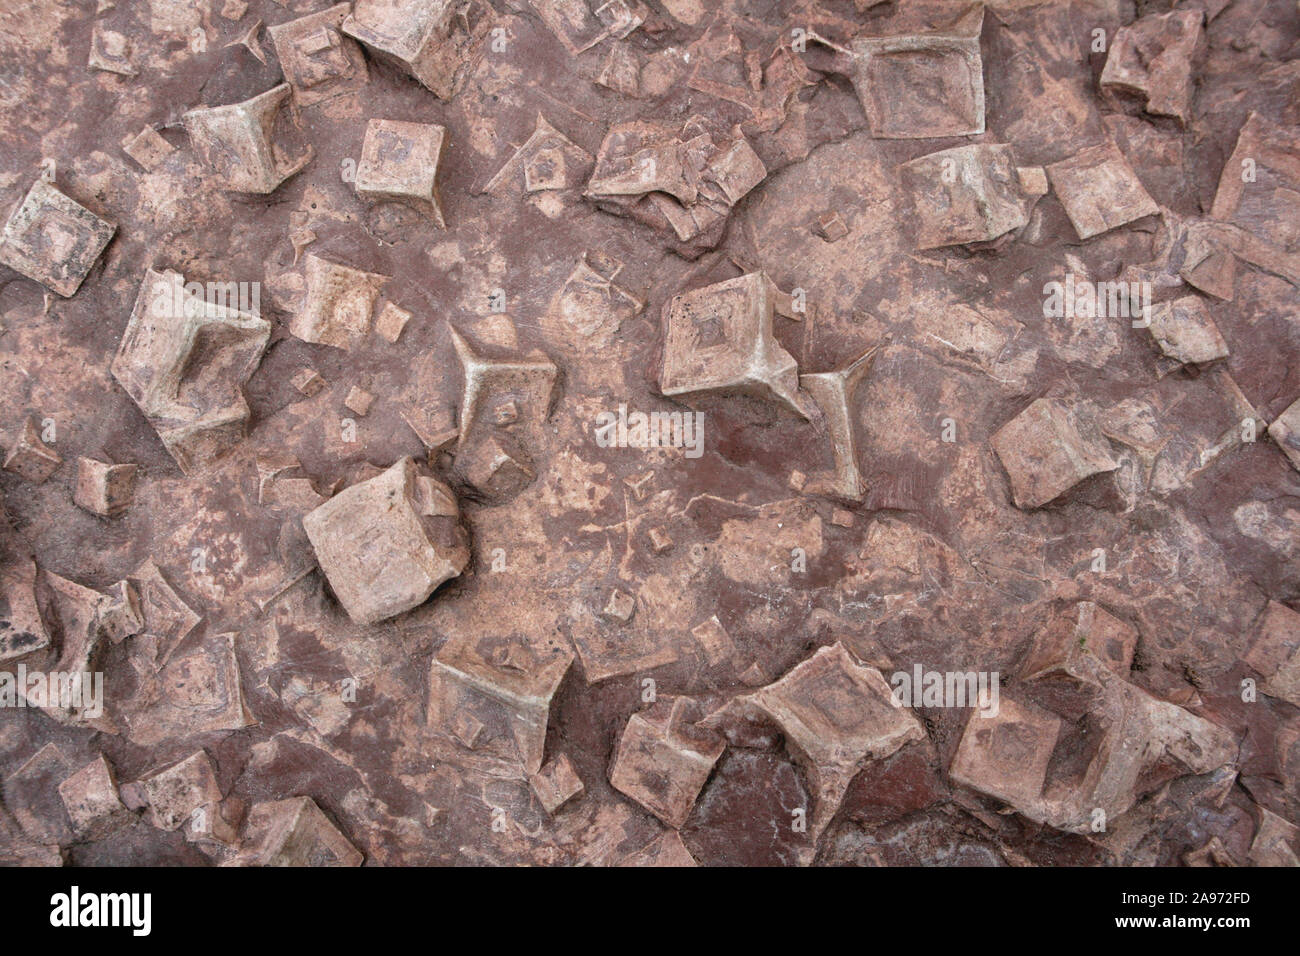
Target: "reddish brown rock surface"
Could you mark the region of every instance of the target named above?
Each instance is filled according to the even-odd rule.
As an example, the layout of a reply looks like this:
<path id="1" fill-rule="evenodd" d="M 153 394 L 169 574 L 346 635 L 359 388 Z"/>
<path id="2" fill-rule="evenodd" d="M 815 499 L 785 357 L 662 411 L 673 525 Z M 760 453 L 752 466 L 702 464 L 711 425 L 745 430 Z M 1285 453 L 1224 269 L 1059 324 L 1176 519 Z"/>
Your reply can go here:
<path id="1" fill-rule="evenodd" d="M 1300 12 L 1291 0 L 1145 4 L 681 0 L 255 0 L 80 4 L 40 0 L 0 8 L 0 863 L 202 865 L 1294 865 L 1300 848 L 1300 310 Z"/>

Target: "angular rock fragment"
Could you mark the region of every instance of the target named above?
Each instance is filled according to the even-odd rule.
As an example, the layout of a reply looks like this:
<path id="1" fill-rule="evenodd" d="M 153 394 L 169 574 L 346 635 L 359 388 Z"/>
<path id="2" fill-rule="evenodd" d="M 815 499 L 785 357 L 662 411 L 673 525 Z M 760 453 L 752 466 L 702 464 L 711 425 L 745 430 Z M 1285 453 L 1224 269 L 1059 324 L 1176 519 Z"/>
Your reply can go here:
<path id="1" fill-rule="evenodd" d="M 315 482 L 307 477 L 274 478 L 266 492 L 264 503 L 271 508 L 285 510 L 302 515 L 325 503 L 330 497 L 329 488 L 324 495 L 318 490 Z"/>
<path id="2" fill-rule="evenodd" d="M 878 350 L 872 347 L 843 368 L 833 372 L 801 374 L 798 385 L 815 401 L 822 413 L 824 426 L 830 440 L 834 465 L 831 473 L 809 476 L 802 489 L 814 494 L 823 494 L 854 501 L 862 500 L 868 488 L 858 465 L 853 408 L 854 395 L 858 385 L 869 370 Z"/>
<path id="3" fill-rule="evenodd" d="M 1296 469 L 1300 471 L 1300 399 L 1296 400 L 1269 426 L 1268 432 Z"/>
<path id="4" fill-rule="evenodd" d="M 581 662 L 584 677 L 589 684 L 595 684 L 613 677 L 644 672 L 672 663 L 679 658 L 679 645 L 674 636 L 648 623 L 621 622 L 615 617 L 603 614 L 597 616 L 592 608 L 582 606 L 575 609 L 571 626 L 571 639 Z"/>
<path id="5" fill-rule="evenodd" d="M 817 218 L 816 231 L 819 236 L 828 242 L 835 242 L 847 236 L 849 231 L 839 213 L 835 211 L 827 211 Z"/>
<path id="6" fill-rule="evenodd" d="M 308 254 L 305 259 L 305 296 L 302 306 L 290 323 L 290 333 L 306 341 L 348 350 L 358 345 L 371 329 L 373 308 L 381 287 L 388 277 L 355 269 Z"/>
<path id="7" fill-rule="evenodd" d="M 1061 730 L 1061 719 L 1034 704 L 1001 697 L 997 714 L 986 718 L 972 713 L 948 773 L 954 782 L 989 795 L 1017 808 L 1037 805 L 1046 784 L 1048 767 Z"/>
<path id="8" fill-rule="evenodd" d="M 1232 856 L 1220 839 L 1216 836 L 1211 838 L 1199 849 L 1184 854 L 1183 861 L 1186 866 L 1191 867 L 1236 866 Z"/>
<path id="9" fill-rule="evenodd" d="M 74 494 L 74 503 L 91 513 L 105 517 L 116 517 L 128 509 L 133 497 L 137 468 L 135 464 L 110 464 L 82 457 L 78 459 L 78 469 Z"/>
<path id="10" fill-rule="evenodd" d="M 869 122 L 873 137 L 896 139 L 935 138 L 981 134 L 985 129 L 985 102 L 979 38 L 983 20 L 983 7 L 977 7 L 947 28 L 930 33 L 854 39 L 850 45 L 854 60 L 851 78 Z"/>
<path id="11" fill-rule="evenodd" d="M 982 143 L 957 147 L 930 154 L 903 164 L 900 168 L 901 179 L 910 191 L 916 207 L 917 229 L 917 248 L 923 250 L 962 244 L 991 242 L 1026 225 L 1037 199 L 1046 191 L 1039 179 L 1042 173 L 1037 167 L 1017 168 L 1010 147 L 1003 144 Z"/>
<path id="12" fill-rule="evenodd" d="M 644 5 L 637 0 L 529 0 L 531 6 L 572 56 L 577 56 L 608 38 L 624 38 L 644 22 L 648 12 Z"/>
<path id="13" fill-rule="evenodd" d="M 142 687 L 131 704 L 129 719 L 131 740 L 142 746 L 152 746 L 164 740 L 203 733 L 240 730 L 258 723 L 247 706 L 241 683 L 240 665 L 235 650 L 236 633 L 218 634 L 191 649 L 174 654 L 160 670 L 156 670 L 152 661 L 134 661 Z"/>
<path id="14" fill-rule="evenodd" d="M 544 425 L 551 412 L 558 369 L 540 350 L 520 359 L 498 360 L 482 356 L 452 327 L 452 340 L 464 375 L 455 458 L 455 474 L 479 494 L 497 501 L 517 493 L 535 478 L 533 459 L 527 448 L 538 448 L 546 439 Z M 514 405 L 514 419 L 504 424 L 496 414 L 507 402 Z"/>
<path id="15" fill-rule="evenodd" d="M 1182 249 L 1184 253 L 1183 262 L 1178 268 L 1178 275 L 1191 286 L 1218 299 L 1229 301 L 1233 300 L 1236 277 L 1236 258 L 1229 243 L 1221 236 L 1213 234 L 1217 227 L 1213 222 L 1205 220 L 1188 224 Z"/>
<path id="16" fill-rule="evenodd" d="M 4 809 L 9 810 L 27 838 L 39 844 L 56 846 L 73 842 L 76 837 L 58 786 L 80 769 L 80 762 L 63 753 L 55 743 L 48 743 L 38 749 L 32 757 L 24 762 L 3 781 Z M 5 822 L 6 814 L 0 812 L 0 822 Z"/>
<path id="17" fill-rule="evenodd" d="M 669 235 L 675 251 L 694 259 L 720 242 L 733 207 L 766 177 L 766 168 L 740 131 L 727 135 L 713 134 L 703 118 L 695 115 L 680 127 L 641 121 L 611 127 L 603 142 L 584 195 L 605 211 L 635 219 Z"/>
<path id="18" fill-rule="evenodd" d="M 498 195 L 553 192 L 576 189 L 586 180 L 594 161 L 592 156 L 557 130 L 539 112 L 534 131 L 484 187 L 483 192 Z"/>
<path id="19" fill-rule="evenodd" d="M 42 614 L 37 594 L 37 567 L 29 558 L 14 556 L 0 564 L 0 665 L 7 669 L 18 662 L 47 650 L 52 643 Z"/>
<path id="20" fill-rule="evenodd" d="M 371 202 L 396 202 L 405 205 L 430 218 L 441 228 L 446 228 L 440 205 L 436 181 L 446 139 L 446 128 L 437 125 L 373 119 L 368 122 L 360 160 L 356 172 L 355 187 L 358 197 Z"/>
<path id="21" fill-rule="evenodd" d="M 137 587 L 129 580 L 124 579 L 111 586 L 103 595 L 97 609 L 97 629 L 115 644 L 121 643 L 126 638 L 142 632 L 144 625 L 144 618 Z"/>
<path id="22" fill-rule="evenodd" d="M 603 616 L 619 623 L 626 624 L 631 620 L 636 608 L 636 603 L 633 597 L 617 589 L 613 589 L 610 594 L 602 613 Z"/>
<path id="23" fill-rule="evenodd" d="M 32 484 L 42 484 L 55 472 L 62 463 L 62 458 L 42 441 L 35 417 L 28 416 L 14 445 L 6 458 L 3 466 L 5 470 L 18 475 Z"/>
<path id="24" fill-rule="evenodd" d="M 636 54 L 626 44 L 616 43 L 610 46 L 604 66 L 597 78 L 597 82 L 625 96 L 636 97 L 640 95 L 640 78 L 641 66 Z"/>
<path id="25" fill-rule="evenodd" d="M 1260 619 L 1255 640 L 1245 657 L 1245 662 L 1264 678 L 1259 687 L 1267 695 L 1285 700 L 1295 706 L 1300 707 L 1300 614 L 1280 602 L 1270 601 Z"/>
<path id="26" fill-rule="evenodd" d="M 472 714 L 461 712 L 453 715 L 447 728 L 450 735 L 469 750 L 477 749 L 486 729 L 485 725 Z"/>
<path id="27" fill-rule="evenodd" d="M 429 727 L 456 738 L 468 749 L 502 760 L 528 774 L 537 774 L 542 767 L 551 700 L 572 663 L 573 653 L 567 649 L 535 647 L 521 643 L 504 647 L 486 638 L 454 635 L 435 655 L 431 669 L 428 720 Z"/>
<path id="28" fill-rule="evenodd" d="M 315 231 L 303 225 L 293 227 L 288 235 L 294 251 L 293 265 L 296 267 L 301 257 L 303 250 L 318 238 Z"/>
<path id="29" fill-rule="evenodd" d="M 691 855 L 676 830 L 667 830 L 646 846 L 632 854 L 619 860 L 615 865 L 619 867 L 666 867 L 670 868 L 697 867 L 698 863 Z"/>
<path id="30" fill-rule="evenodd" d="M 190 474 L 224 456 L 245 437 L 250 411 L 242 389 L 259 363 L 270 337 L 270 324 L 260 317 L 223 302 L 209 302 L 192 291 L 180 274 L 170 270 L 159 272 L 148 268 L 125 332 L 110 371 L 139 407 L 183 472 Z"/>
<path id="31" fill-rule="evenodd" d="M 492 23 L 492 9 L 480 0 L 358 0 L 343 25 L 343 32 L 358 40 L 379 59 L 410 75 L 441 99 L 451 99 L 461 78 L 474 70 L 486 47 L 485 39 Z"/>
<path id="32" fill-rule="evenodd" d="M 1237 256 L 1264 270 L 1283 276 L 1294 285 L 1300 285 L 1300 231 L 1296 228 L 1300 219 L 1300 136 L 1292 126 L 1274 124 L 1252 111 L 1240 131 L 1235 148 L 1223 167 L 1211 212 L 1220 242 Z M 1226 230 L 1219 223 L 1230 224 Z"/>
<path id="33" fill-rule="evenodd" d="M 1077 665 L 1078 659 L 1085 654 L 1095 657 L 1118 676 L 1126 678 L 1130 672 L 1139 634 L 1131 625 L 1115 617 L 1093 602 L 1080 602 L 1068 613 L 1059 615 L 1037 636 L 1021 671 L 1023 679 L 1028 680 L 1056 673 L 1064 673 L 1082 681 L 1088 681 L 1089 670 Z"/>
<path id="34" fill-rule="evenodd" d="M 326 816 L 311 798 L 303 796 L 252 806 L 245 827 L 247 838 L 237 857 L 228 864 L 234 866 L 319 867 L 360 866 L 365 858 Z"/>
<path id="35" fill-rule="evenodd" d="M 130 815 L 120 800 L 113 771 L 102 755 L 59 784 L 59 793 L 78 836 L 84 839 L 99 839 L 130 819 Z"/>
<path id="36" fill-rule="evenodd" d="M 357 386 L 353 386 L 344 400 L 344 404 L 348 409 L 361 416 L 366 416 L 374 400 L 373 394 Z"/>
<path id="37" fill-rule="evenodd" d="M 469 559 L 467 536 L 456 515 L 440 515 L 434 502 L 426 499 L 433 488 L 444 498 L 455 500 L 450 491 L 432 479 L 419 475 L 412 459 L 403 458 L 378 476 L 349 487 L 305 516 L 302 523 L 329 584 L 352 620 L 369 625 L 404 612 L 424 602 L 440 585 L 461 573 Z"/>
<path id="38" fill-rule="evenodd" d="M 412 316 L 411 313 L 389 302 L 384 306 L 375 322 L 375 332 L 391 343 L 396 343 Z"/>
<path id="39" fill-rule="evenodd" d="M 338 95 L 354 92 L 366 84 L 368 77 L 364 57 L 358 44 L 343 34 L 341 27 L 350 10 L 350 4 L 343 3 L 268 29 L 286 80 L 293 89 L 296 101 L 302 106 L 311 106 Z"/>
<path id="40" fill-rule="evenodd" d="M 1010 804 L 1027 818 L 1067 832 L 1090 833 L 1099 812 L 1112 821 L 1131 809 L 1143 793 L 1174 775 L 1210 773 L 1235 761 L 1238 747 L 1232 733 L 1174 704 L 1156 698 L 1115 675 L 1103 661 L 1088 655 L 1077 658 L 1070 674 L 1062 676 L 1057 695 L 1063 695 L 1068 722 L 1042 707 L 1002 697 L 997 714 L 988 717 L 972 713 L 949 772 L 952 779 Z"/>
<path id="41" fill-rule="evenodd" d="M 1107 435 L 1116 441 L 1138 451 L 1150 472 L 1147 488 L 1162 498 L 1194 481 L 1228 454 L 1241 446 L 1245 437 L 1243 421 L 1258 418 L 1258 414 L 1223 368 L 1211 372 L 1212 391 L 1196 410 L 1173 408 L 1176 404 L 1157 399 L 1155 403 L 1129 402 L 1107 411 Z M 1263 421 L 1256 421 L 1255 428 L 1262 431 Z M 1125 477 L 1122 471 L 1116 475 L 1117 482 Z"/>
<path id="42" fill-rule="evenodd" d="M 1158 214 L 1159 208 L 1147 192 L 1128 162 L 1112 142 L 1084 149 L 1068 159 L 1049 165 L 1047 172 L 1053 188 L 1065 209 L 1080 239 L 1087 239 L 1147 216 Z"/>
<path id="43" fill-rule="evenodd" d="M 651 528 L 647 533 L 652 549 L 655 554 L 661 554 L 671 549 L 674 542 L 670 535 L 662 529 L 658 528 Z"/>
<path id="44" fill-rule="evenodd" d="M 122 581 L 106 594 L 82 586 L 51 572 L 43 573 L 48 590 L 48 602 L 43 599 L 39 610 L 50 623 L 50 631 L 34 632 L 41 619 L 16 618 L 27 634 L 35 633 L 39 640 L 22 645 L 36 649 L 57 646 L 57 656 L 50 654 L 43 660 L 34 656 L 24 657 L 20 646 L 15 661 L 26 661 L 29 667 L 39 661 L 46 675 L 43 682 L 16 683 L 12 688 L 32 706 L 41 708 L 50 718 L 76 727 L 89 727 L 108 733 L 118 733 L 117 723 L 104 712 L 111 699 L 106 698 L 101 664 L 105 637 L 115 643 L 140 630 L 142 624 L 133 587 Z M 35 610 L 11 605 L 11 613 L 27 614 Z M 25 600 L 24 591 L 18 591 L 19 600 Z M 18 580 L 16 584 L 28 586 L 29 582 Z M 56 638 L 52 643 L 47 634 Z"/>
<path id="45" fill-rule="evenodd" d="M 243 45 L 262 65 L 267 63 L 266 55 L 258 39 L 264 23 L 261 19 L 257 19 L 233 40 L 224 45 L 227 48 Z"/>
<path id="46" fill-rule="evenodd" d="M 605 27 L 610 37 L 624 40 L 650 16 L 650 9 L 640 0 L 589 0 L 589 4 L 598 19 Z M 572 0 L 561 0 L 561 2 L 572 2 Z"/>
<path id="47" fill-rule="evenodd" d="M 535 794 L 545 810 L 550 815 L 554 815 L 557 810 L 571 800 L 581 796 L 585 787 L 567 755 L 562 754 L 547 764 L 537 773 L 530 776 L 529 781 Z"/>
<path id="48" fill-rule="evenodd" d="M 255 463 L 258 479 L 258 493 L 257 498 L 258 504 L 267 504 L 269 495 L 275 481 L 290 472 L 301 468 L 301 463 L 295 455 L 272 452 L 267 454 L 258 455 Z"/>
<path id="49" fill-rule="evenodd" d="M 725 748 L 725 743 L 717 734 L 697 726 L 698 705 L 691 698 L 664 698 L 647 710 L 633 714 L 621 734 L 610 769 L 609 780 L 613 787 L 634 800 L 676 830 L 685 824 L 700 792 Z"/>
<path id="50" fill-rule="evenodd" d="M 710 392 L 736 392 L 776 401 L 806 418 L 812 410 L 807 396 L 800 394 L 797 363 L 774 338 L 773 327 L 777 289 L 764 273 L 756 272 L 674 296 L 663 308 L 663 322 L 665 343 L 659 385 L 665 396 L 692 396 Z"/>
<path id="51" fill-rule="evenodd" d="M 1300 859 L 1297 855 L 1296 847 L 1300 845 L 1300 828 L 1263 807 L 1259 807 L 1260 822 L 1249 850 L 1249 859 L 1255 866 L 1276 867 L 1300 867 Z"/>
<path id="52" fill-rule="evenodd" d="M 924 738 L 924 731 L 914 715 L 894 703 L 892 692 L 879 671 L 860 664 L 841 643 L 820 649 L 781 679 L 753 693 L 736 698 L 701 724 L 706 727 L 725 730 L 729 737 L 745 724 L 774 725 L 785 735 L 786 744 L 803 769 L 815 804 L 809 820 L 810 832 L 818 836 L 834 816 L 852 779 L 871 761 L 886 757 L 910 742 Z"/>
<path id="53" fill-rule="evenodd" d="M 325 384 L 324 380 L 315 369 L 304 367 L 295 372 L 291 380 L 291 384 L 304 395 L 310 397 L 318 393 Z"/>
<path id="54" fill-rule="evenodd" d="M 224 796 L 217 779 L 215 767 L 205 751 L 199 750 L 187 758 L 144 779 L 141 784 L 148 805 L 149 821 L 158 828 L 169 831 L 184 828 L 188 839 L 216 838 L 220 843 L 233 843 L 235 833 L 223 815 L 221 805 Z"/>
<path id="55" fill-rule="evenodd" d="M 290 157 L 276 141 L 277 119 L 293 92 L 287 82 L 243 102 L 224 106 L 194 109 L 184 114 L 182 120 L 195 152 L 218 176 L 224 188 L 234 191 L 268 195 L 287 179 L 303 169 L 315 157 L 314 147 L 306 145 L 298 157 Z"/>
<path id="56" fill-rule="evenodd" d="M 104 616 L 112 612 L 113 599 L 52 572 L 44 571 L 44 577 L 50 589 L 52 617 L 56 624 L 58 656 L 43 665 L 48 675 L 46 685 L 34 684 L 25 690 L 20 686 L 17 691 L 26 697 L 30 706 L 40 707 L 52 719 L 77 727 L 89 727 L 108 733 L 118 733 L 116 722 L 105 713 L 105 705 L 113 702 L 105 698 L 101 662 L 104 651 L 104 638 L 110 635 L 110 628 L 105 626 Z"/>
<path id="57" fill-rule="evenodd" d="M 455 409 L 449 405 L 440 405 L 432 407 L 423 406 L 405 409 L 401 414 L 403 420 L 419 438 L 429 452 L 429 461 L 434 462 L 438 454 L 449 446 L 458 438 L 459 430 L 455 423 Z"/>
<path id="58" fill-rule="evenodd" d="M 156 663 L 160 666 L 166 663 L 171 654 L 201 621 L 201 617 L 185 603 L 168 582 L 152 559 L 147 559 L 131 575 L 128 582 L 138 595 L 139 620 L 139 632 L 152 638 L 156 648 Z"/>
<path id="59" fill-rule="evenodd" d="M 1080 408 L 1071 409 L 1058 400 L 1043 398 L 1037 400 L 998 431 L 990 441 L 1010 478 L 1013 499 L 1017 507 L 1027 510 L 1043 506 L 1091 475 L 1114 470 L 1120 466 L 1111 456 L 1109 446 L 1094 422 Z"/>
<path id="60" fill-rule="evenodd" d="M 1197 10 L 1176 10 L 1169 13 L 1145 16 L 1115 32 L 1100 80 L 1101 89 L 1106 93 L 1134 95 L 1141 98 L 1148 113 L 1160 116 L 1172 116 L 1185 123 L 1190 119 L 1193 88 L 1192 70 L 1193 58 L 1202 36 L 1202 12 Z"/>
<path id="61" fill-rule="evenodd" d="M 1176 361 L 1187 364 L 1204 363 L 1228 357 L 1229 351 L 1203 300 L 1196 296 L 1187 296 L 1175 300 L 1159 303 L 1150 308 L 1148 330 L 1163 353 Z"/>
<path id="62" fill-rule="evenodd" d="M 700 645 L 710 666 L 715 666 L 725 661 L 733 661 L 736 655 L 736 646 L 715 614 L 692 629 L 691 634 Z"/>
<path id="63" fill-rule="evenodd" d="M 148 172 L 155 170 L 175 151 L 174 147 L 152 127 L 146 127 L 137 134 L 127 137 L 122 143 L 123 151 Z"/>
<path id="64" fill-rule="evenodd" d="M 39 179 L 11 212 L 0 235 L 0 263 L 33 280 L 65 298 L 74 295 L 115 233 L 116 227 L 65 195 L 51 183 Z"/>
<path id="65" fill-rule="evenodd" d="M 472 489 L 486 498 L 501 500 L 516 494 L 535 479 L 536 473 L 531 464 L 531 458 L 521 446 L 508 435 L 486 437 L 456 457 L 457 475 Z"/>
<path id="66" fill-rule="evenodd" d="M 802 55 L 792 51 L 783 42 L 768 54 L 761 46 L 756 46 L 752 24 L 717 16 L 703 35 L 690 45 L 683 59 L 693 67 L 686 83 L 689 88 L 746 108 L 753 118 L 745 127 L 759 132 L 773 130 L 784 123 L 797 93 L 806 86 L 815 85 L 816 79 L 804 64 Z M 656 71 L 663 68 L 661 59 L 654 62 Z M 815 31 L 808 38 L 815 39 Z"/>

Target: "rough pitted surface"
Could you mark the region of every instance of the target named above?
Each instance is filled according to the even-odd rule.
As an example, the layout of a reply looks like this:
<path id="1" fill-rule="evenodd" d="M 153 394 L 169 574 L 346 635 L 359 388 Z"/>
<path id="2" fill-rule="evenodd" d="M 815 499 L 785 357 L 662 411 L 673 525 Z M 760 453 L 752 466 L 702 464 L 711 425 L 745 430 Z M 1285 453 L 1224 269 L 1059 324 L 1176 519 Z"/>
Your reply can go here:
<path id="1" fill-rule="evenodd" d="M 0 864 L 369 865 L 1297 865 L 1300 833 L 1300 14 L 1294 0 L 891 0 L 155 0 L 136 2 L 0 3 L 0 753 Z"/>

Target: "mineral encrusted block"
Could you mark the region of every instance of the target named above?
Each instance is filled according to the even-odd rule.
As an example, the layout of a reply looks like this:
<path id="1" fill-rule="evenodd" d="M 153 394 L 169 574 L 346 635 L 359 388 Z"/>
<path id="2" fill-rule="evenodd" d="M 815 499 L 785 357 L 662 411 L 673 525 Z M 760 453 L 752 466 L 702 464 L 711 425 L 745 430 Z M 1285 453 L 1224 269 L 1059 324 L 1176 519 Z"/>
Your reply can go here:
<path id="1" fill-rule="evenodd" d="M 1197 296 L 1186 296 L 1178 299 L 1151 306 L 1148 327 L 1151 335 L 1162 352 L 1169 357 L 1185 364 L 1198 364 L 1228 357 L 1228 347 L 1211 316 L 1205 300 Z"/>
<path id="2" fill-rule="evenodd" d="M 1119 465 L 1111 456 L 1108 443 L 1094 424 L 1061 402 L 1053 399 L 1038 399 L 1023 412 L 1004 426 L 992 437 L 991 442 L 1010 479 L 1015 506 L 1025 509 L 1042 507 L 1091 475 L 1115 470 Z"/>
<path id="3" fill-rule="evenodd" d="M 698 729 L 689 719 L 689 700 L 678 698 L 671 701 L 663 700 L 646 711 L 632 715 L 622 733 L 616 749 L 609 779 L 612 786 L 637 802 L 673 829 L 681 827 L 690 815 L 698 795 L 726 746 L 714 733 Z"/>
<path id="4" fill-rule="evenodd" d="M 358 44 L 340 29 L 351 8 L 345 3 L 284 23 L 267 28 L 273 42 L 286 80 L 293 87 L 295 99 L 302 106 L 310 106 L 344 93 L 354 92 L 366 84 L 368 77 L 364 57 Z"/>
<path id="5" fill-rule="evenodd" d="M 1300 399 L 1286 409 L 1269 427 L 1268 432 L 1296 469 L 1300 471 Z"/>
<path id="6" fill-rule="evenodd" d="M 1265 678 L 1259 687 L 1264 693 L 1287 701 L 1292 705 L 1300 707 L 1300 613 L 1277 601 L 1270 601 L 1260 619 L 1256 638 L 1244 660 Z"/>
<path id="7" fill-rule="evenodd" d="M 416 465 L 407 457 L 378 476 L 349 487 L 305 516 L 302 523 L 330 586 L 349 615 L 359 623 L 373 624 L 420 605 L 440 585 L 461 573 L 470 558 L 465 535 L 453 517 L 427 516 L 422 505 Z"/>
<path id="8" fill-rule="evenodd" d="M 78 468 L 73 501 L 80 507 L 94 514 L 106 517 L 114 517 L 125 511 L 132 501 L 137 471 L 137 466 L 133 464 L 111 464 L 83 457 L 78 459 Z"/>
<path id="9" fill-rule="evenodd" d="M 396 202 L 409 206 L 432 220 L 440 227 L 445 227 L 438 194 L 437 179 L 446 140 L 446 128 L 436 125 L 373 119 L 367 125 L 360 161 L 356 169 L 355 189 L 359 197 L 370 202 Z"/>
<path id="10" fill-rule="evenodd" d="M 62 463 L 62 458 L 51 448 L 42 441 L 34 416 L 29 416 L 25 421 L 17 438 L 4 463 L 4 469 L 23 478 L 33 484 L 41 484 L 49 478 Z"/>
<path id="11" fill-rule="evenodd" d="M 1047 172 L 1053 188 L 1065 209 L 1080 239 L 1087 239 L 1159 212 L 1159 207 L 1150 196 L 1125 158 L 1114 145 L 1109 143 L 1088 148 L 1065 160 L 1048 166 Z"/>
<path id="12" fill-rule="evenodd" d="M 566 803 L 582 795 L 585 787 L 567 755 L 562 754 L 547 764 L 536 774 L 530 776 L 529 780 L 533 790 L 546 812 L 552 815 Z"/>
<path id="13" fill-rule="evenodd" d="M 75 294 L 116 231 L 116 226 L 98 216 L 65 195 L 51 183 L 39 179 L 13 210 L 0 234 L 0 263 L 39 283 L 61 296 L 70 297 Z"/>
<path id="14" fill-rule="evenodd" d="M 850 44 L 855 63 L 851 77 L 874 136 L 893 139 L 935 138 L 981 134 L 985 128 L 985 102 L 978 20 L 946 31 L 924 34 L 859 38 Z"/>

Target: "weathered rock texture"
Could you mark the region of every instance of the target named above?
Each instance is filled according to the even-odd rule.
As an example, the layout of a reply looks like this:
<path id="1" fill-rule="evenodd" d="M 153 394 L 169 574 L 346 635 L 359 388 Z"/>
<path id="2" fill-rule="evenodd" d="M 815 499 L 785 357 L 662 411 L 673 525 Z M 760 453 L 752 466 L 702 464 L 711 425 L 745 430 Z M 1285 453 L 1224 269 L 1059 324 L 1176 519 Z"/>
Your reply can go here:
<path id="1" fill-rule="evenodd" d="M 1300 14 L 1293 0 L 988 0 L 100 0 L 0 2 L 0 865 L 36 865 L 1055 866 L 1296 865 L 1300 818 Z"/>

